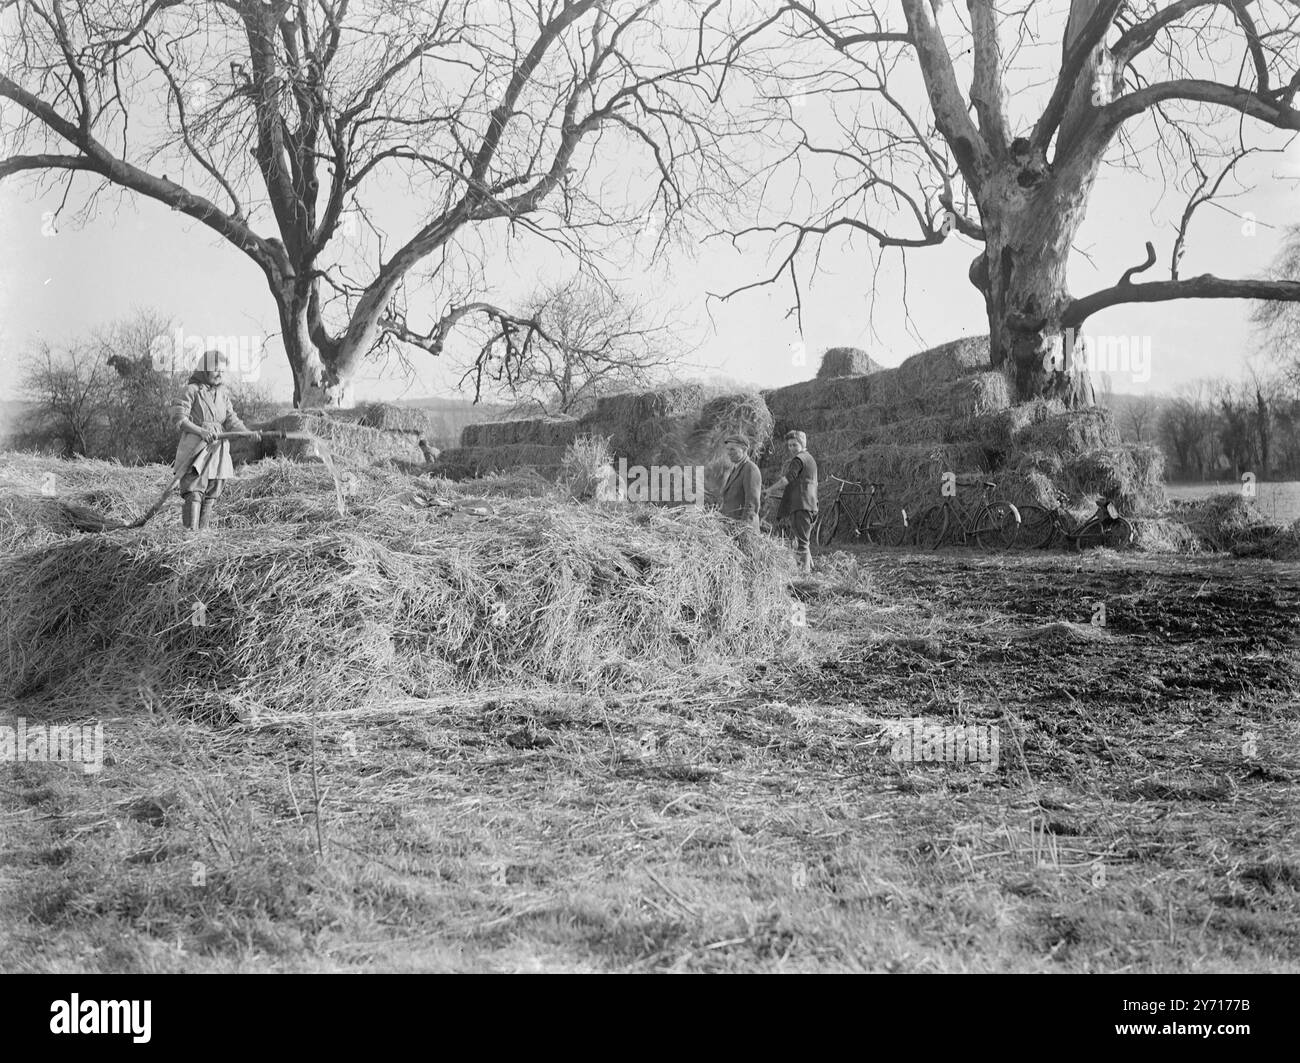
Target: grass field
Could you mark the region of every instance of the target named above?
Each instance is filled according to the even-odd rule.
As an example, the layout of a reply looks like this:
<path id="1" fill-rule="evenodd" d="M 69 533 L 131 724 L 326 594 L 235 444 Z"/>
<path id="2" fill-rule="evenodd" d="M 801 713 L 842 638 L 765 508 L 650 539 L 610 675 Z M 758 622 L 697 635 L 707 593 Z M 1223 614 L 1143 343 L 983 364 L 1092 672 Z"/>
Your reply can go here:
<path id="1" fill-rule="evenodd" d="M 8 971 L 446 970 L 499 971 L 1300 971 L 1300 710 L 1300 567 L 1270 562 L 1109 555 L 1013 557 L 861 551 L 826 556 L 818 574 L 794 587 L 803 606 L 787 636 L 807 640 L 811 665 L 751 665 L 743 675 L 612 696 L 509 690 L 471 700 L 394 704 L 358 716 L 290 718 L 216 729 L 122 705 L 103 707 L 108 760 L 99 774 L 38 762 L 0 766 L 0 967 Z M 891 760 L 888 724 L 917 716 L 932 722 L 993 724 L 1001 734 L 999 770 Z"/>
<path id="2" fill-rule="evenodd" d="M 1257 482 L 1252 485 L 1255 492 L 1253 501 L 1262 515 L 1275 524 L 1286 525 L 1300 519 L 1300 481 L 1283 482 Z M 1198 499 L 1217 494 L 1242 494 L 1243 486 L 1229 483 L 1207 483 L 1203 484 L 1175 484 L 1166 486 L 1166 492 L 1171 499 Z"/>

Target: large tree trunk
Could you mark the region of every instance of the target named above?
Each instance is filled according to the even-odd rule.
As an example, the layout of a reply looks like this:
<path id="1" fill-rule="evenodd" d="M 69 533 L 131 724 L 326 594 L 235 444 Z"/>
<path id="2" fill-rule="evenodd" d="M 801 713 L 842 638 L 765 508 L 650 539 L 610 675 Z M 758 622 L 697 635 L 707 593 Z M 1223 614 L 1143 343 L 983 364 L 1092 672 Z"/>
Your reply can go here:
<path id="1" fill-rule="evenodd" d="M 1072 299 L 1065 283 L 1071 245 L 1082 219 L 1096 166 L 1050 174 L 1042 157 L 1014 153 L 1008 164 L 987 183 L 981 198 L 981 216 L 986 235 L 985 252 L 972 264 L 970 278 L 984 296 L 989 324 L 992 365 L 1008 374 L 1019 402 L 1042 397 L 1058 397 L 1071 406 L 1092 405 L 1096 400 L 1086 363 L 1075 355 L 1075 335 L 1063 324 L 1063 316 Z"/>
<path id="2" fill-rule="evenodd" d="M 317 408 L 322 407 L 351 408 L 355 402 L 351 378 L 353 373 L 340 374 L 330 363 L 334 361 L 325 357 L 311 335 L 306 301 L 299 297 L 278 299 L 283 341 L 294 378 L 293 404 L 295 408 Z"/>

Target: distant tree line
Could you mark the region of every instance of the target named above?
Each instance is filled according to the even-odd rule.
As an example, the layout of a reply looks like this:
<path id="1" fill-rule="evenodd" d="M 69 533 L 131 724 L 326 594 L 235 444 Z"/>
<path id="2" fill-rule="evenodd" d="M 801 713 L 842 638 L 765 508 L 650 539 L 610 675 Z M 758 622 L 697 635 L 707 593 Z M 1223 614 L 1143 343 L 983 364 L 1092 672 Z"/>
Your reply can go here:
<path id="1" fill-rule="evenodd" d="M 1238 479 L 1243 473 L 1252 472 L 1260 480 L 1300 480 L 1300 393 L 1282 377 L 1263 377 L 1252 373 L 1239 383 L 1228 380 L 1201 381 L 1183 387 L 1166 403 L 1155 424 L 1155 437 L 1166 453 L 1168 478 L 1177 480 Z"/>

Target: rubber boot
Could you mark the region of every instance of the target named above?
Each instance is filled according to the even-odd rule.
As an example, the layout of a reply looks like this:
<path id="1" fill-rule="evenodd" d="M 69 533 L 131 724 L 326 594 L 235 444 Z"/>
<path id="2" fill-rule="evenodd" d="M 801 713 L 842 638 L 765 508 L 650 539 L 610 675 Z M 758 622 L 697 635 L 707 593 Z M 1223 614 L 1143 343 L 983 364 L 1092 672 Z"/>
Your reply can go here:
<path id="1" fill-rule="evenodd" d="M 213 499 L 204 497 L 201 502 L 196 525 L 198 530 L 205 530 L 209 527 L 210 515 L 210 511 Z"/>
<path id="2" fill-rule="evenodd" d="M 200 501 L 196 498 L 185 497 L 182 501 L 182 523 L 185 530 L 192 531 L 196 529 L 198 523 L 200 511 Z"/>

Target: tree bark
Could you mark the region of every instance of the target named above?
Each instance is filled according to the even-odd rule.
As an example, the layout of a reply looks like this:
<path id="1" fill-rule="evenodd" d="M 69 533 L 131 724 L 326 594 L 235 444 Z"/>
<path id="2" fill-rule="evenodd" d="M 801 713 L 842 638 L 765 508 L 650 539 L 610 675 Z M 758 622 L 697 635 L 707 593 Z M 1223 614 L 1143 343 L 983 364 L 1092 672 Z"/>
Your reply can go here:
<path id="1" fill-rule="evenodd" d="M 986 182 L 980 206 L 986 237 L 985 251 L 972 265 L 970 278 L 984 296 L 989 325 L 992 366 L 1007 374 L 1018 401 L 1055 396 L 1071 407 L 1094 405 L 1095 395 L 1086 364 L 1075 355 L 1075 336 L 1062 320 L 1072 298 L 1065 283 L 1070 247 L 1083 217 L 1096 166 L 1092 165 L 1049 175 L 1041 156 L 1015 155 Z"/>
<path id="2" fill-rule="evenodd" d="M 296 409 L 322 407 L 351 408 L 355 401 L 352 384 L 352 371 L 342 375 L 331 365 L 330 352 L 323 354 L 313 335 L 307 301 L 296 296 L 282 296 L 277 299 L 283 342 L 294 380 L 293 404 Z"/>

